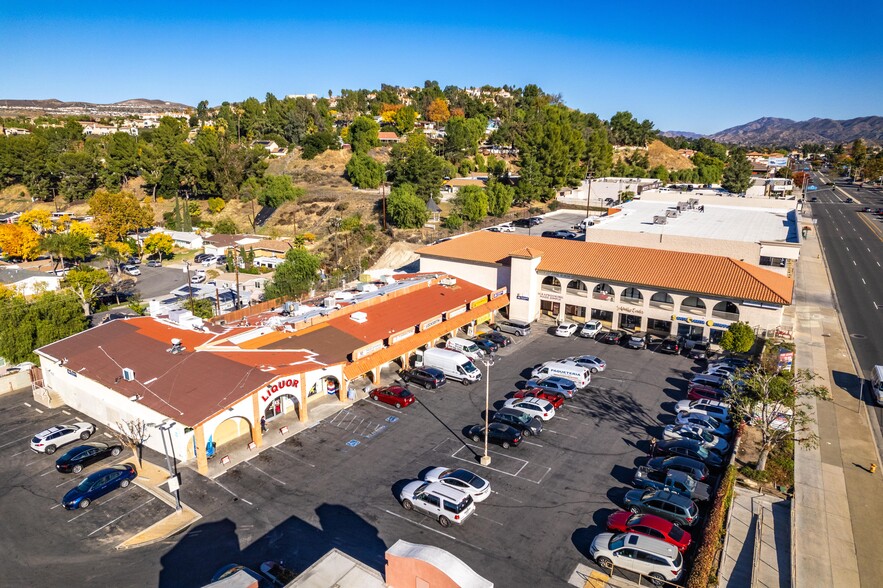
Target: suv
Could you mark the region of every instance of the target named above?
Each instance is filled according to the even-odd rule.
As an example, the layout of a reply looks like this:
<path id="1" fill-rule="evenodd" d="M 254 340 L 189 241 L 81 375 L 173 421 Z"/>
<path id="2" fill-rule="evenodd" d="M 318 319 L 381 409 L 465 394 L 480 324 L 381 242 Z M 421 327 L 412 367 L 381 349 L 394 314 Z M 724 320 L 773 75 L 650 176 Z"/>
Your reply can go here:
<path id="1" fill-rule="evenodd" d="M 657 348 L 658 352 L 669 354 L 678 354 L 680 350 L 680 346 L 678 342 L 670 337 L 665 339 L 661 342 Z"/>
<path id="2" fill-rule="evenodd" d="M 724 402 L 703 399 L 699 400 L 682 400 L 676 403 L 674 412 L 679 413 L 687 411 L 697 413 L 707 414 L 725 423 L 729 423 L 731 419 L 730 415 L 729 406 Z"/>
<path id="3" fill-rule="evenodd" d="M 436 518 L 443 527 L 448 527 L 453 523 L 460 524 L 473 514 L 475 508 L 473 499 L 468 493 L 448 486 L 439 482 L 430 482 L 414 481 L 407 484 L 402 490 L 400 496 L 402 506 L 407 510 L 417 510 Z"/>
<path id="4" fill-rule="evenodd" d="M 691 359 L 698 360 L 707 359 L 709 354 L 708 350 L 709 344 L 704 342 L 697 342 L 689 351 L 687 355 Z"/>
<path id="5" fill-rule="evenodd" d="M 509 333 L 518 336 L 528 336 L 531 332 L 531 328 L 530 324 L 518 321 L 511 320 L 509 321 L 499 321 L 495 324 L 495 328 L 499 331 Z"/>
<path id="6" fill-rule="evenodd" d="M 543 431 L 542 421 L 538 418 L 530 415 L 516 408 L 505 407 L 495 412 L 491 420 L 511 426 L 522 432 L 523 436 L 538 435 Z"/>
<path id="7" fill-rule="evenodd" d="M 428 389 L 435 389 L 445 384 L 446 378 L 445 373 L 436 368 L 430 367 L 421 367 L 401 372 L 400 376 L 404 382 L 415 382 Z"/>
<path id="8" fill-rule="evenodd" d="M 675 582 L 682 576 L 683 557 L 676 547 L 662 540 L 633 533 L 614 534 L 610 533 L 602 533 L 593 540 L 590 550 L 591 556 L 606 571 L 612 571 L 614 566 L 649 576 L 653 584 L 660 585 L 662 581 Z"/>
<path id="9" fill-rule="evenodd" d="M 647 513 L 662 517 L 683 527 L 695 526 L 699 519 L 699 511 L 695 503 L 690 499 L 668 490 L 647 490 L 637 489 L 627 492 L 624 501 L 626 507 L 633 513 Z"/>
<path id="10" fill-rule="evenodd" d="M 52 427 L 39 433 L 32 438 L 30 445 L 31 450 L 40 453 L 53 454 L 57 448 L 79 440 L 87 440 L 95 431 L 95 427 L 92 423 L 77 422 L 70 425 L 62 425 Z"/>

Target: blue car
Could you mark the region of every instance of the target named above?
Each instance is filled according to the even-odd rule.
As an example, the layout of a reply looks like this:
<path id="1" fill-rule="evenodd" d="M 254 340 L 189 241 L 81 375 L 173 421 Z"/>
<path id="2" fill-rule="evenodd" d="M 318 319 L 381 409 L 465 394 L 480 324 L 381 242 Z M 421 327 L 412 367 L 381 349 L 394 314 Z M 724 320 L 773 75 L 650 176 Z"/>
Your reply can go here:
<path id="1" fill-rule="evenodd" d="M 97 471 L 87 477 L 74 488 L 67 492 L 62 499 L 62 504 L 65 509 L 72 510 L 79 508 L 87 508 L 93 500 L 102 496 L 118 488 L 126 488 L 137 475 L 137 471 L 132 464 L 126 463 Z"/>
<path id="2" fill-rule="evenodd" d="M 569 399 L 573 398 L 574 393 L 577 389 L 576 384 L 572 381 L 562 377 L 556 376 L 552 376 L 541 380 L 533 379 L 529 380 L 526 385 L 527 388 L 540 388 L 546 392 L 560 396 Z"/>
<path id="3" fill-rule="evenodd" d="M 816 185 L 812 184 L 810 184 L 806 190 L 813 191 L 818 189 Z"/>

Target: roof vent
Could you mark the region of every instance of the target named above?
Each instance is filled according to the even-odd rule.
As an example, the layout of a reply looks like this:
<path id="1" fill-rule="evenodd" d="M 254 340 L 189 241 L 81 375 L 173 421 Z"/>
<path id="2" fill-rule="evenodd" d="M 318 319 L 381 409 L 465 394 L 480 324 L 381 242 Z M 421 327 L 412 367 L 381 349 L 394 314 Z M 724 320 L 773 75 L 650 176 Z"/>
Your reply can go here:
<path id="1" fill-rule="evenodd" d="M 128 381 L 132 381 L 136 378 L 135 377 L 134 371 L 130 368 L 123 368 L 122 372 L 122 376 L 124 380 Z"/>
<path id="2" fill-rule="evenodd" d="M 182 344 L 181 340 L 177 338 L 173 338 L 171 341 L 171 347 L 166 352 L 173 354 L 178 354 L 183 352 L 186 348 Z"/>
<path id="3" fill-rule="evenodd" d="M 663 225 L 667 224 L 667 216 L 666 216 L 656 215 L 658 216 L 654 216 L 653 223 L 659 225 Z"/>
<path id="4" fill-rule="evenodd" d="M 670 210 L 666 210 L 666 217 L 671 218 L 677 218 L 679 215 L 680 211 L 678 210 L 674 210 L 668 209 Z"/>
<path id="5" fill-rule="evenodd" d="M 360 324 L 367 322 L 367 313 L 359 311 L 361 312 L 355 312 L 350 315 L 350 319 Z"/>
<path id="6" fill-rule="evenodd" d="M 444 278 L 443 278 L 439 281 L 440 285 L 445 286 L 452 286 L 456 285 L 457 281 L 456 278 L 454 278 L 449 276 Z"/>

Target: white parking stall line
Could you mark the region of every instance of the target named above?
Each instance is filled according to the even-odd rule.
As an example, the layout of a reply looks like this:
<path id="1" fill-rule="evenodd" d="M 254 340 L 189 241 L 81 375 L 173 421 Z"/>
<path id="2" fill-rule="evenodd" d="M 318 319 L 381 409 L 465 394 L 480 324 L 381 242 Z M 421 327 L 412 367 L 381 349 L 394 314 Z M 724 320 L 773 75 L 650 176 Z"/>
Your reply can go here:
<path id="1" fill-rule="evenodd" d="M 391 406 L 389 406 L 381 402 L 375 402 L 373 400 L 370 406 L 374 406 L 397 413 L 402 414 L 402 411 L 395 408 Z"/>
<path id="2" fill-rule="evenodd" d="M 40 477 L 43 477 L 50 474 L 55 471 L 56 471 L 55 468 L 53 468 L 46 471 L 46 472 L 40 475 Z"/>
<path id="3" fill-rule="evenodd" d="M 570 419 L 566 417 L 563 417 L 556 415 L 556 420 L 558 420 L 569 421 Z"/>
<path id="4" fill-rule="evenodd" d="M 865 280 L 866 279 L 862 278 L 861 279 L 864 285 L 867 285 Z"/>
<path id="5" fill-rule="evenodd" d="M 25 464 L 26 467 L 32 465 L 41 461 L 43 460 L 39 459 L 37 460 L 36 460 L 29 462 Z"/>
<path id="6" fill-rule="evenodd" d="M 86 537 L 90 537 L 99 531 L 103 529 L 126 516 L 131 513 L 136 511 L 145 506 L 156 499 L 156 497 L 151 497 L 147 501 L 114 519 L 96 529 Z"/>
<path id="7" fill-rule="evenodd" d="M 12 455 L 12 457 L 14 457 L 31 451 L 30 449 L 26 449 L 21 451 L 20 451 Z"/>
<path id="8" fill-rule="evenodd" d="M 496 524 L 500 526 L 504 526 L 504 524 L 495 520 L 489 518 L 478 514 L 477 513 L 473 515 L 473 516 L 480 519 L 489 521 L 490 522 Z"/>
<path id="9" fill-rule="evenodd" d="M 254 465 L 247 461 L 246 464 L 270 478 L 282 485 L 287 485 L 285 482 L 273 476 L 264 470 L 255 465 Z"/>
<path id="10" fill-rule="evenodd" d="M 288 452 L 281 449 L 277 446 L 274 446 L 270 449 L 273 449 L 295 460 L 305 464 L 312 468 L 316 467 L 315 465 L 304 460 Z"/>
<path id="11" fill-rule="evenodd" d="M 23 402 L 24 406 L 28 407 L 29 408 L 33 406 L 31 404 L 27 402 Z"/>
<path id="12" fill-rule="evenodd" d="M 543 445 L 529 441 L 524 440 L 523 443 L 539 447 L 543 447 Z"/>
<path id="13" fill-rule="evenodd" d="M 70 483 L 71 478 L 66 478 L 65 480 L 55 486 L 57 488 L 64 485 L 70 484 L 71 482 Z M 86 477 L 84 477 L 77 480 L 75 485 L 79 484 Z"/>
<path id="14" fill-rule="evenodd" d="M 507 495 L 508 494 L 503 494 L 494 490 L 491 490 L 491 493 L 501 497 L 504 498 L 511 500 L 520 504 L 523 504 L 523 501 L 517 499 Z"/>
<path id="15" fill-rule="evenodd" d="M 68 415 L 72 415 L 71 414 L 70 412 L 66 410 L 62 410 L 61 412 Z"/>
<path id="16" fill-rule="evenodd" d="M 535 483 L 539 485 L 546 476 L 547 475 L 550 473 L 551 469 L 552 468 L 546 467 L 546 471 L 540 478 L 540 479 L 535 482 Z"/>
<path id="17" fill-rule="evenodd" d="M 614 371 L 627 374 L 633 374 L 633 372 L 631 371 L 621 370 L 613 368 L 604 371 Z M 592 376 L 594 377 L 605 377 L 598 374 L 596 374 Z"/>
<path id="18" fill-rule="evenodd" d="M 578 439 L 578 437 L 570 434 L 563 433 L 549 429 L 546 429 L 546 431 L 552 433 L 574 439 Z"/>
<path id="19" fill-rule="evenodd" d="M 28 435 L 28 436 L 11 441 L 4 444 L 0 445 L 0 449 L 4 448 L 10 445 L 24 441 L 33 438 L 33 435 Z"/>
<path id="20" fill-rule="evenodd" d="M 52 510 L 54 509 L 62 506 L 61 503 L 58 503 L 51 507 L 50 506 L 50 510 Z"/>
<path id="21" fill-rule="evenodd" d="M 42 409 L 36 408 L 34 410 L 39 413 L 42 414 L 45 412 Z"/>
<path id="22" fill-rule="evenodd" d="M 251 506 L 253 506 L 253 503 L 245 499 L 238 496 L 238 495 L 215 479 L 212 479 L 212 483 L 213 482 L 221 488 L 233 496 L 238 500 L 246 503 Z"/>
<path id="23" fill-rule="evenodd" d="M 456 542 L 461 543 L 479 551 L 483 551 L 483 549 L 479 547 L 457 538 L 454 536 L 428 526 L 386 509 L 383 509 L 386 513 L 403 520 L 427 530 L 446 537 Z"/>

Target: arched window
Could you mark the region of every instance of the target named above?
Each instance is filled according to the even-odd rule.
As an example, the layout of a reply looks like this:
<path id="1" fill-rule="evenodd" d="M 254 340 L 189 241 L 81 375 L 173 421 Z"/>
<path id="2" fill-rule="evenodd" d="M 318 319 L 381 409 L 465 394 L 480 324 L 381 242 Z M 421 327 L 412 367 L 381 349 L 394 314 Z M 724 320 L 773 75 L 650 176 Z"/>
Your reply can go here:
<path id="1" fill-rule="evenodd" d="M 541 288 L 544 290 L 549 290 L 559 292 L 561 288 L 561 284 L 559 280 L 553 276 L 546 276 L 542 282 Z"/>
<path id="2" fill-rule="evenodd" d="M 674 301 L 671 295 L 667 292 L 657 292 L 651 296 L 649 305 L 667 310 L 672 310 L 674 307 Z"/>
<path id="3" fill-rule="evenodd" d="M 698 297 L 692 296 L 684 299 L 681 303 L 681 310 L 692 314 L 705 315 L 706 304 Z"/>
<path id="4" fill-rule="evenodd" d="M 573 279 L 569 282 L 567 286 L 567 293 L 582 296 L 587 296 L 587 288 L 585 284 L 580 280 Z"/>
<path id="5" fill-rule="evenodd" d="M 622 293 L 620 297 L 620 302 L 629 304 L 638 305 L 643 305 L 643 296 L 641 292 L 636 288 L 632 287 L 627 287 Z"/>
<path id="6" fill-rule="evenodd" d="M 614 292 L 612 288 L 607 284 L 601 283 L 596 286 L 593 290 L 593 298 L 601 300 L 614 300 Z"/>
<path id="7" fill-rule="evenodd" d="M 714 306 L 712 310 L 712 317 L 735 321 L 739 321 L 739 309 L 732 301 L 721 301 Z"/>

